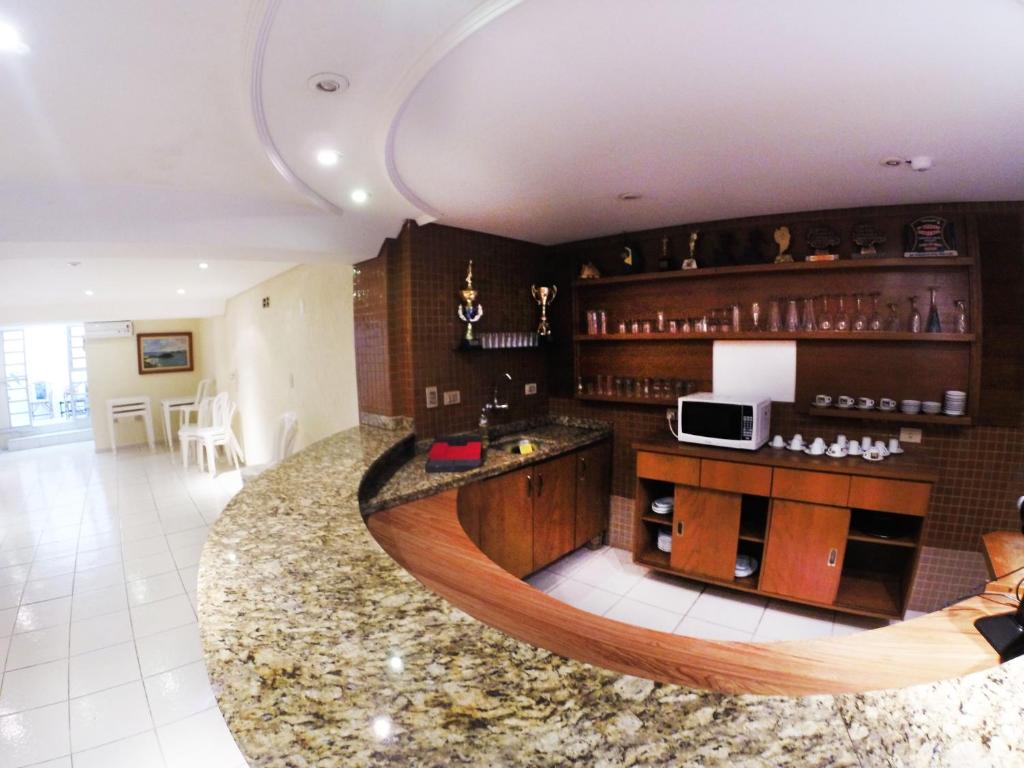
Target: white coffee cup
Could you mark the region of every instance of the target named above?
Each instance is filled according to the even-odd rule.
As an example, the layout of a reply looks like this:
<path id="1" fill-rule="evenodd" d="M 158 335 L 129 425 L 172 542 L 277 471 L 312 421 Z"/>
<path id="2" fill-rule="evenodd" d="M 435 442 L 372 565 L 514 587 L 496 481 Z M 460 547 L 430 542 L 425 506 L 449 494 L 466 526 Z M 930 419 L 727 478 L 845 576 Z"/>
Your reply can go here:
<path id="1" fill-rule="evenodd" d="M 870 449 L 873 445 L 873 439 L 869 436 L 862 436 L 860 443 L 862 449 L 866 450 Z"/>
<path id="2" fill-rule="evenodd" d="M 849 444 L 849 455 L 854 456 L 859 456 L 862 452 L 862 448 L 860 443 L 854 441 Z"/>
<path id="3" fill-rule="evenodd" d="M 785 440 L 781 434 L 774 435 L 774 437 L 770 445 L 774 448 L 781 448 L 785 447 Z"/>
<path id="4" fill-rule="evenodd" d="M 864 452 L 865 457 L 871 460 L 879 460 L 883 458 L 882 453 L 875 447 L 873 447 L 868 450 Z"/>
<path id="5" fill-rule="evenodd" d="M 840 458 L 846 456 L 846 450 L 845 446 L 838 443 L 839 442 L 833 442 L 825 453 L 834 458 Z"/>
<path id="6" fill-rule="evenodd" d="M 832 405 L 833 400 L 831 396 L 826 394 L 817 394 L 814 401 L 817 406 L 822 407 L 827 407 Z"/>
<path id="7" fill-rule="evenodd" d="M 809 450 L 812 455 L 820 455 L 824 454 L 826 450 L 826 446 L 823 439 L 817 438 L 809 445 Z"/>
<path id="8" fill-rule="evenodd" d="M 840 395 L 837 402 L 840 408 L 849 408 L 853 407 L 856 401 L 853 397 L 845 395 Z"/>
<path id="9" fill-rule="evenodd" d="M 889 438 L 888 449 L 890 453 L 897 453 L 901 452 L 901 448 L 900 443 L 898 438 Z"/>
<path id="10" fill-rule="evenodd" d="M 876 401 L 874 399 L 867 397 L 859 397 L 857 403 L 858 408 L 863 410 L 874 409 Z"/>
<path id="11" fill-rule="evenodd" d="M 799 434 L 793 437 L 789 443 L 789 447 L 793 450 L 798 450 L 803 448 L 804 444 L 802 439 Z"/>
<path id="12" fill-rule="evenodd" d="M 848 443 L 848 437 L 844 434 L 838 434 L 835 442 L 839 444 L 840 446 L 845 447 Z"/>
<path id="13" fill-rule="evenodd" d="M 879 440 L 874 443 L 873 449 L 879 452 L 883 457 L 889 455 L 889 451 L 884 442 Z"/>
<path id="14" fill-rule="evenodd" d="M 890 411 L 895 409 L 897 405 L 896 401 L 891 398 L 882 397 L 879 402 L 879 409 L 886 411 Z"/>

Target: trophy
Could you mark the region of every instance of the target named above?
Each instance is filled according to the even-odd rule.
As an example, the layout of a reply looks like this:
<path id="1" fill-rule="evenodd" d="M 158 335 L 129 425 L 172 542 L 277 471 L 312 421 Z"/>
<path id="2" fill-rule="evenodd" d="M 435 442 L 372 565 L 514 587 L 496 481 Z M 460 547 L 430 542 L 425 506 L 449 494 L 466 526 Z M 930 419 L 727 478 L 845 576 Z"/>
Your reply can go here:
<path id="1" fill-rule="evenodd" d="M 787 252 L 791 242 L 791 234 L 788 226 L 782 226 L 775 229 L 772 237 L 779 248 L 779 252 L 774 259 L 774 263 L 788 263 L 793 261 L 792 254 Z"/>
<path id="2" fill-rule="evenodd" d="M 809 229 L 806 236 L 808 245 L 815 251 L 806 257 L 806 261 L 810 262 L 825 261 L 834 261 L 840 259 L 835 248 L 840 244 L 840 238 L 837 232 L 828 226 L 817 226 Z"/>
<path id="3" fill-rule="evenodd" d="M 547 317 L 547 307 L 555 300 L 557 293 L 557 285 L 549 286 L 551 287 L 531 285 L 531 292 L 537 304 L 541 307 L 541 318 L 537 331 L 538 337 L 551 337 L 551 331 Z"/>
<path id="4" fill-rule="evenodd" d="M 470 260 L 465 281 L 465 287 L 459 291 L 463 303 L 458 306 L 458 317 L 467 324 L 463 340 L 465 346 L 477 346 L 481 343 L 474 337 L 473 324 L 479 321 L 483 315 L 483 309 L 482 304 L 475 302 L 479 292 L 472 287 L 472 260 Z"/>
<path id="5" fill-rule="evenodd" d="M 698 265 L 695 257 L 695 253 L 700 231 L 694 229 L 689 236 L 689 256 L 683 260 L 681 268 L 684 270 L 698 269 Z"/>
<path id="6" fill-rule="evenodd" d="M 938 216 L 924 216 L 908 224 L 905 230 L 905 257 L 954 257 L 958 255 L 956 244 L 955 230 L 953 222 Z"/>
<path id="7" fill-rule="evenodd" d="M 853 253 L 853 258 L 878 258 L 878 253 L 877 246 L 884 245 L 887 239 L 878 229 L 869 224 L 857 224 L 852 231 L 852 239 L 855 244 L 860 247 L 859 253 Z"/>

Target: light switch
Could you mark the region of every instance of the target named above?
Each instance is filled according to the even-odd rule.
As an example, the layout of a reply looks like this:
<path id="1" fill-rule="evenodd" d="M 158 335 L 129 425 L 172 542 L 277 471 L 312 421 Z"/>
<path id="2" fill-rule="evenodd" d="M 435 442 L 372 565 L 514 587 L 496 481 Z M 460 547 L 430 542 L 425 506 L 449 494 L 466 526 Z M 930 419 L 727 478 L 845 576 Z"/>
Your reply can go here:
<path id="1" fill-rule="evenodd" d="M 459 390 L 454 390 L 452 391 L 445 391 L 443 394 L 443 402 L 445 406 L 459 404 L 461 401 L 461 395 Z"/>
<path id="2" fill-rule="evenodd" d="M 922 441 L 922 430 L 918 428 L 909 428 L 905 427 L 900 429 L 899 439 L 901 443 L 916 444 L 920 444 Z"/>
<path id="3" fill-rule="evenodd" d="M 532 382 L 525 384 L 524 389 L 524 394 L 528 396 L 531 395 L 536 395 L 537 391 L 537 384 Z"/>
<path id="4" fill-rule="evenodd" d="M 436 386 L 426 387 L 425 393 L 426 395 L 426 407 L 429 409 L 438 407 L 438 390 Z"/>

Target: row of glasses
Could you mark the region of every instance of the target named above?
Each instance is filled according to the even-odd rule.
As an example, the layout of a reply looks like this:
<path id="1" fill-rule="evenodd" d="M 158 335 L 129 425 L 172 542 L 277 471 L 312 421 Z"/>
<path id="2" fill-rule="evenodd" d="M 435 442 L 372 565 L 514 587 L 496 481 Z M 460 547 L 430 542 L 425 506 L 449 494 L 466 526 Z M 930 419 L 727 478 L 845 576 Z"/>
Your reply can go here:
<path id="1" fill-rule="evenodd" d="M 594 377 L 579 377 L 577 381 L 577 393 L 610 397 L 669 400 L 688 394 L 694 390 L 694 382 L 688 380 L 646 377 L 638 378 L 599 374 Z"/>
<path id="2" fill-rule="evenodd" d="M 539 336 L 534 332 L 482 332 L 477 334 L 483 349 L 523 348 L 539 346 Z"/>

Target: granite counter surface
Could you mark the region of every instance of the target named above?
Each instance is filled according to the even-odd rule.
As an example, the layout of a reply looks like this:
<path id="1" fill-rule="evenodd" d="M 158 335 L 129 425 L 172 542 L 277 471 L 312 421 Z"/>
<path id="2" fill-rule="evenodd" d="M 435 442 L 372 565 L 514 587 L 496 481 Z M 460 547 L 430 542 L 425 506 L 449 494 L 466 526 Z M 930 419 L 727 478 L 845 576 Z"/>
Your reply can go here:
<path id="1" fill-rule="evenodd" d="M 1024 663 L 1018 662 L 956 680 L 888 692 L 799 698 L 723 695 L 629 677 L 561 657 L 516 640 L 473 619 L 427 589 L 386 555 L 366 530 L 359 506 L 359 486 L 364 475 L 411 435 L 361 426 L 316 443 L 246 486 L 213 527 L 199 566 L 199 613 L 207 666 L 228 725 L 252 766 L 608 766 L 1024 766 L 1020 734 Z M 406 494 L 424 494 L 430 484 L 407 467 L 396 472 L 374 502 L 386 505 Z"/>

